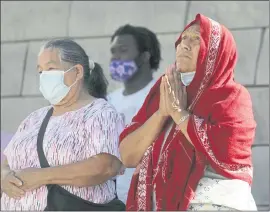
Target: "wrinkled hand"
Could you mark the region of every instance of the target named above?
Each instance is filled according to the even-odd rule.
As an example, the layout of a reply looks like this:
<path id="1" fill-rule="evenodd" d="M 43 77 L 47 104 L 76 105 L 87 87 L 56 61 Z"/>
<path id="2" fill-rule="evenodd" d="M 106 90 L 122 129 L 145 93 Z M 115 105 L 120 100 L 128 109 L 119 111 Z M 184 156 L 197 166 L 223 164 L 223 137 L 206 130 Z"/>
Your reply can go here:
<path id="1" fill-rule="evenodd" d="M 175 65 L 171 65 L 166 71 L 165 79 L 166 79 L 165 93 L 167 106 L 166 107 L 168 112 L 171 117 L 178 111 L 179 112 L 186 110 L 187 106 L 187 95 L 186 90 L 184 86 L 181 86 L 179 73 L 176 70 L 176 69 Z"/>
<path id="2" fill-rule="evenodd" d="M 13 171 L 8 172 L 5 176 L 1 176 L 1 187 L 2 191 L 10 197 L 10 198 L 19 199 L 25 194 L 24 190 L 21 187 L 23 183 L 18 177 L 16 177 Z"/>
<path id="3" fill-rule="evenodd" d="M 40 187 L 45 184 L 44 181 L 44 175 L 42 175 L 40 171 L 42 169 L 38 168 L 27 168 L 25 169 L 19 170 L 15 172 L 15 174 L 18 178 L 22 180 L 23 183 L 21 187 L 24 191 L 31 191 L 36 189 Z"/>

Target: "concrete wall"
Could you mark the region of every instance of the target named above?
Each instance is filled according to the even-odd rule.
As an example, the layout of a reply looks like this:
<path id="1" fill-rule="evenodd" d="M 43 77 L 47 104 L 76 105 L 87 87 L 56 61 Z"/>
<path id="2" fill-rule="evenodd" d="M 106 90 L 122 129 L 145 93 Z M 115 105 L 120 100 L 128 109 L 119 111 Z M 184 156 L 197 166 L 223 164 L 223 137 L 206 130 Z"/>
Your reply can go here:
<path id="1" fill-rule="evenodd" d="M 255 117 L 258 124 L 255 143 L 259 146 L 253 147 L 255 168 L 253 192 L 258 204 L 262 208 L 268 207 L 269 203 L 269 145 L 269 98 L 269 1 L 248 1 L 244 2 L 236 1 L 219 2 L 211 1 L 207 2 L 164 1 L 158 2 L 128 1 L 115 2 L 93 1 L 86 2 L 64 1 L 34 1 L 30 2 L 2 1 L 1 8 L 1 131 L 14 132 L 21 121 L 33 110 L 48 104 L 41 96 L 38 89 L 38 76 L 36 70 L 36 57 L 41 44 L 46 38 L 71 36 L 85 48 L 90 57 L 102 64 L 107 75 L 107 68 L 109 60 L 109 47 L 110 35 L 121 25 L 128 23 L 145 26 L 157 33 L 162 46 L 162 55 L 163 59 L 160 70 L 156 75 L 156 77 L 162 73 L 167 65 L 174 61 L 174 42 L 179 33 L 188 22 L 194 18 L 197 13 L 202 13 L 223 24 L 231 29 L 237 43 L 239 54 L 239 59 L 236 70 L 236 80 L 246 85 L 253 99 Z M 110 80 L 110 92 L 120 85 Z"/>

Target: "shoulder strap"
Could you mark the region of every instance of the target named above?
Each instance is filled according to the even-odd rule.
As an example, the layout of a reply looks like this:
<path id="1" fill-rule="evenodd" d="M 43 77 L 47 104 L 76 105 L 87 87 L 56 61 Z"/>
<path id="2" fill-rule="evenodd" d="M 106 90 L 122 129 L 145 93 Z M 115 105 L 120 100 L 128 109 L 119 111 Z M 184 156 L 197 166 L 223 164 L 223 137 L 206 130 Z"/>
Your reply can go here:
<path id="1" fill-rule="evenodd" d="M 47 113 L 42 123 L 38 134 L 37 141 L 37 148 L 38 156 L 41 168 L 45 168 L 50 167 L 50 166 L 45 156 L 43 148 L 43 143 L 44 135 L 46 131 L 47 126 L 50 118 L 51 117 L 53 112 L 53 108 L 51 108 Z M 117 190 L 117 184 L 116 179 L 114 179 L 115 187 L 115 194 L 117 199 L 118 199 Z"/>
<path id="2" fill-rule="evenodd" d="M 43 140 L 44 136 L 49 120 L 52 115 L 53 111 L 53 106 L 47 113 L 42 123 L 38 134 L 37 141 L 37 148 L 38 156 L 41 168 L 43 168 L 50 167 L 50 166 L 45 156 L 43 148 Z"/>
<path id="3" fill-rule="evenodd" d="M 113 180 L 115 184 L 115 193 L 116 199 L 118 199 L 117 188 L 117 180 L 115 179 Z"/>

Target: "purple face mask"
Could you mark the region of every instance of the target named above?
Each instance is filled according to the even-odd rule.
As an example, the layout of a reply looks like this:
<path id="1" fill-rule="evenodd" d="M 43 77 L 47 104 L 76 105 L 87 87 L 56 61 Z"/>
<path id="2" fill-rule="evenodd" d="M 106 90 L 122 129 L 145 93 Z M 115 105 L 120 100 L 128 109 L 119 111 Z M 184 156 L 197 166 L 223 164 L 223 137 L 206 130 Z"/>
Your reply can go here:
<path id="1" fill-rule="evenodd" d="M 138 68 L 135 62 L 133 61 L 128 61 L 114 60 L 112 61 L 111 61 L 109 69 L 110 69 L 110 74 L 112 78 L 113 79 L 117 81 L 124 82 L 130 79 L 138 70 Z"/>

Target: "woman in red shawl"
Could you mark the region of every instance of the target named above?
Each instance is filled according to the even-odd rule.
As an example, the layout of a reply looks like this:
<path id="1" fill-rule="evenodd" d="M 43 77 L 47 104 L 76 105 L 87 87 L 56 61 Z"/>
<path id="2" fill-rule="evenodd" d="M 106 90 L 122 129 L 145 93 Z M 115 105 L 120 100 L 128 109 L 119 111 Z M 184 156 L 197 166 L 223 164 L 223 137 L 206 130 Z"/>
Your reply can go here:
<path id="1" fill-rule="evenodd" d="M 137 115 L 132 119 L 132 123 L 124 129 L 120 137 L 120 151 L 124 166 L 129 167 L 137 167 L 132 179 L 127 200 L 127 210 L 147 211 L 154 210 L 256 210 L 256 206 L 251 193 L 252 174 L 251 148 L 254 138 L 256 125 L 253 115 L 251 98 L 247 90 L 241 85 L 235 82 L 233 74 L 237 59 L 236 45 L 232 35 L 224 26 L 198 13 L 195 20 L 188 25 L 175 43 L 176 51 L 176 64 L 171 66 L 166 72 L 156 83 L 150 91 Z"/>

